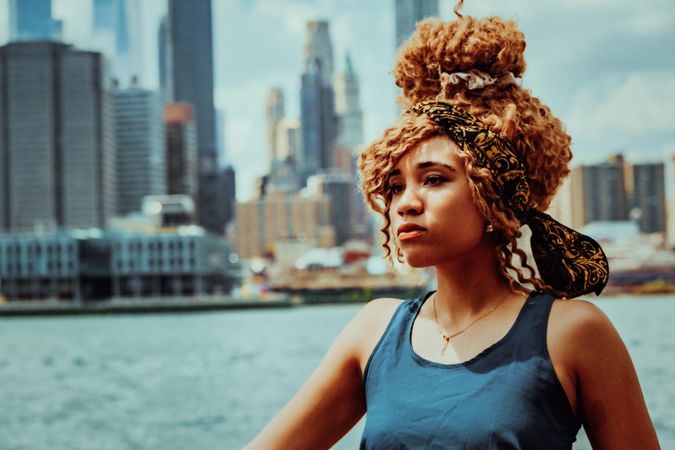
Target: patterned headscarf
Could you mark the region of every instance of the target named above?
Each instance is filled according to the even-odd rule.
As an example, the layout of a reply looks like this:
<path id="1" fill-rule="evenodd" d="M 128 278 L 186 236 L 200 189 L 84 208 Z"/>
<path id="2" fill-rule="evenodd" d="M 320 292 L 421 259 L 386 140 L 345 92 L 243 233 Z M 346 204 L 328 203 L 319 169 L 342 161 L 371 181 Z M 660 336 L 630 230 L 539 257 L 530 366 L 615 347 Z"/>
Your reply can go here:
<path id="1" fill-rule="evenodd" d="M 571 298 L 594 292 L 599 295 L 607 283 L 609 271 L 607 258 L 599 244 L 591 238 L 561 224 L 545 213 L 529 205 L 530 190 L 526 174 L 526 168 L 508 143 L 490 130 L 477 118 L 450 103 L 435 101 L 422 101 L 408 110 L 418 115 L 425 114 L 437 125 L 463 150 L 471 155 L 476 165 L 488 169 L 496 181 L 497 189 L 505 204 L 523 224 L 527 224 L 531 230 L 531 248 L 541 279 L 557 291 L 564 292 Z"/>

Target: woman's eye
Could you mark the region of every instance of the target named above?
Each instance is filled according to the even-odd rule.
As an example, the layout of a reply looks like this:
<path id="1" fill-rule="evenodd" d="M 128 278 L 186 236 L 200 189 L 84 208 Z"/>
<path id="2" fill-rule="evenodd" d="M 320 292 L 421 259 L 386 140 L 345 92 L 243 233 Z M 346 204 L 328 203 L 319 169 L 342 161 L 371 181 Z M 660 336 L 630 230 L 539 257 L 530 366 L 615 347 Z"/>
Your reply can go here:
<path id="1" fill-rule="evenodd" d="M 389 191 L 392 195 L 401 193 L 403 190 L 403 185 L 399 183 L 389 184 Z"/>
<path id="2" fill-rule="evenodd" d="M 425 182 L 426 184 L 433 185 L 437 185 L 443 183 L 445 180 L 445 178 L 441 176 L 437 175 L 431 175 L 427 177 L 426 176 Z"/>

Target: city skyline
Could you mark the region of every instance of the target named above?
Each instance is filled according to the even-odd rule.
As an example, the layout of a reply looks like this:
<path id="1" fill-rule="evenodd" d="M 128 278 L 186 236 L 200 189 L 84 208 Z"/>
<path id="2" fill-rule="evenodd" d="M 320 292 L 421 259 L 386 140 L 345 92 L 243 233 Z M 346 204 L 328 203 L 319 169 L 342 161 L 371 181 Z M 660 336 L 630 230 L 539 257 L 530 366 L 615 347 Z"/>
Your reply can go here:
<path id="1" fill-rule="evenodd" d="M 664 0 L 652 0 L 637 5 L 624 1 L 591 0 L 584 2 L 569 0 L 543 5 L 530 0 L 512 0 L 504 2 L 466 4 L 462 12 L 479 16 L 498 14 L 516 19 L 526 36 L 528 69 L 523 82 L 565 122 L 574 141 L 575 163 L 595 163 L 620 150 L 633 161 L 668 161 L 675 150 L 675 136 L 671 122 L 675 114 L 675 61 L 664 57 L 675 42 L 675 6 Z M 254 178 L 263 174 L 266 167 L 256 163 L 265 159 L 267 148 L 265 137 L 265 98 L 270 87 L 279 85 L 283 90 L 288 115 L 299 118 L 300 86 L 306 22 L 317 19 L 329 20 L 336 61 L 335 72 L 341 72 L 345 52 L 349 51 L 359 73 L 364 119 L 364 141 L 372 141 L 394 119 L 393 100 L 395 89 L 389 72 L 394 61 L 394 0 L 377 0 L 363 4 L 353 0 L 327 1 L 214 0 L 215 105 L 226 112 L 226 152 L 237 173 L 239 201 L 250 197 Z M 143 64 L 141 78 L 142 85 L 157 90 L 157 31 L 160 17 L 167 11 L 163 0 L 141 1 Z M 54 0 L 54 18 L 64 21 L 63 39 L 86 49 L 86 36 L 92 25 L 81 23 L 90 16 L 91 1 Z M 0 2 L 0 42 L 7 42 L 7 0 Z M 440 18 L 450 19 L 454 2 L 440 2 Z"/>

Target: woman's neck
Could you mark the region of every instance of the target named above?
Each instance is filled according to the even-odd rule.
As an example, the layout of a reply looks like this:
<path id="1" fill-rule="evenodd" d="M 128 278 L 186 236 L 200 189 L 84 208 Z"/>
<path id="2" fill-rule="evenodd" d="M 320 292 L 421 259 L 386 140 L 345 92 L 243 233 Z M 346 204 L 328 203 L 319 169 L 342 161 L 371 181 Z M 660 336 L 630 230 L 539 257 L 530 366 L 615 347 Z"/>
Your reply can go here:
<path id="1" fill-rule="evenodd" d="M 499 271 L 498 262 L 495 253 L 489 253 L 489 255 L 452 261 L 436 266 L 437 289 L 435 302 L 437 309 L 445 311 L 444 315 L 449 319 L 448 324 L 454 323 L 461 324 L 505 298 L 511 290 L 508 282 Z"/>

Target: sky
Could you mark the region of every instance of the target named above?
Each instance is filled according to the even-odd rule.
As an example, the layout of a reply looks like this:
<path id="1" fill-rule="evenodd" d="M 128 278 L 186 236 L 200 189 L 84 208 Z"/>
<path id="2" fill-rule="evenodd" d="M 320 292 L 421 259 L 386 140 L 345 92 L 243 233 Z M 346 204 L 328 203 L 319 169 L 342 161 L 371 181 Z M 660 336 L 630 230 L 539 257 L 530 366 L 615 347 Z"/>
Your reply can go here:
<path id="1" fill-rule="evenodd" d="M 573 139 L 574 163 L 595 163 L 613 153 L 623 152 L 630 162 L 663 161 L 675 153 L 675 3 L 671 0 L 480 0 L 467 0 L 461 12 L 479 17 L 494 15 L 516 20 L 527 38 L 526 59 L 528 64 L 523 83 L 562 119 Z M 324 19 L 329 21 L 337 72 L 344 70 L 344 54 L 349 51 L 360 79 L 361 103 L 364 114 L 366 144 L 375 139 L 395 118 L 394 98 L 397 92 L 390 74 L 394 59 L 394 0 L 213 0 L 215 104 L 224 113 L 226 158 L 237 170 L 238 201 L 247 200 L 252 193 L 255 177 L 264 174 L 266 165 L 265 101 L 269 88 L 279 85 L 284 91 L 287 115 L 299 116 L 299 91 L 307 20 Z M 165 0 L 139 0 L 140 50 L 144 64 L 141 79 L 143 86 L 157 88 L 157 26 L 166 9 Z M 90 42 L 91 0 L 53 0 L 54 16 L 64 20 L 64 40 L 86 49 Z M 7 40 L 7 0 L 0 0 L 0 43 Z M 451 19 L 455 1 L 441 1 L 441 19 Z"/>

